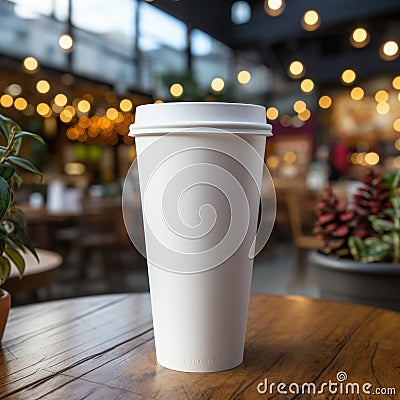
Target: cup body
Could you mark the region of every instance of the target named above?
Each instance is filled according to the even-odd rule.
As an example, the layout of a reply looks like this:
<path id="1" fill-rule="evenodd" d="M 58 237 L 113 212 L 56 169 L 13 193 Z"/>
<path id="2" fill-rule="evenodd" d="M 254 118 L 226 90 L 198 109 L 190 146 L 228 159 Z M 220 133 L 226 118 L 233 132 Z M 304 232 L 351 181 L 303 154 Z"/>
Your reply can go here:
<path id="1" fill-rule="evenodd" d="M 230 369 L 243 362 L 244 346 L 253 261 L 251 250 L 256 233 L 263 169 L 263 163 L 267 134 L 253 133 L 238 133 L 214 127 L 201 120 L 187 128 L 172 129 L 169 125 L 164 132 L 157 131 L 153 134 L 137 135 L 135 139 L 137 155 L 152 308 L 157 362 L 163 366 L 174 370 L 190 372 L 209 372 Z M 205 109 L 204 120 L 209 117 Z M 193 103 L 192 108 L 200 105 Z"/>

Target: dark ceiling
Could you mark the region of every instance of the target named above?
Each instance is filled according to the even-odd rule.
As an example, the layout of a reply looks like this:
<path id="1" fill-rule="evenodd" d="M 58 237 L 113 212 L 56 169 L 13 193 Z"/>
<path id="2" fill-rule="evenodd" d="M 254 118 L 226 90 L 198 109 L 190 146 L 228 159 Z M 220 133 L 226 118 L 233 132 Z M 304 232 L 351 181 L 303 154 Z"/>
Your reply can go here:
<path id="1" fill-rule="evenodd" d="M 185 22 L 191 28 L 198 28 L 223 42 L 238 52 L 251 52 L 256 54 L 259 62 L 266 65 L 275 72 L 288 79 L 286 71 L 290 62 L 296 57 L 305 63 L 307 75 L 321 85 L 337 84 L 341 72 L 348 67 L 354 69 L 360 79 L 374 75 L 390 73 L 396 74 L 400 73 L 400 57 L 392 61 L 385 61 L 379 58 L 379 48 L 384 41 L 391 38 L 400 41 L 400 0 L 286 0 L 286 8 L 279 17 L 271 17 L 266 14 L 263 7 L 263 0 L 249 0 L 252 12 L 251 21 L 241 25 L 234 25 L 231 21 L 231 6 L 234 0 L 155 0 L 152 4 Z M 349 42 L 350 34 L 355 27 L 361 25 L 369 31 L 371 38 L 370 42 L 364 49 L 354 49 Z M 321 18 L 321 27 L 313 32 L 305 32 L 301 26 L 301 19 L 304 12 L 310 9 L 318 10 Z"/>

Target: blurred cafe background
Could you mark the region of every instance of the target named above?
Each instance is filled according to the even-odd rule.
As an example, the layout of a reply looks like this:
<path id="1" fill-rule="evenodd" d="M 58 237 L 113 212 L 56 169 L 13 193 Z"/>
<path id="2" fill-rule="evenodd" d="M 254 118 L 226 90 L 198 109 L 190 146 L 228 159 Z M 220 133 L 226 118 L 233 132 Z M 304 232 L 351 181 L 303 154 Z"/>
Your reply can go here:
<path id="1" fill-rule="evenodd" d="M 265 161 L 274 180 L 278 203 L 276 224 L 269 242 L 255 260 L 252 291 L 277 294 L 292 293 L 318 297 L 315 279 L 307 261 L 307 251 L 318 246 L 309 231 L 315 217 L 306 196 L 320 191 L 330 181 L 340 197 L 348 199 L 361 175 L 372 167 L 391 172 L 400 168 L 400 2 L 396 0 L 371 1 L 365 0 L 112 0 L 0 0 L 0 113 L 14 119 L 26 130 L 40 134 L 46 141 L 46 147 L 35 141 L 26 141 L 22 153 L 44 172 L 44 181 L 25 173 L 23 187 L 17 193 L 16 201 L 27 217 L 29 232 L 37 248 L 52 250 L 41 255 L 45 269 L 39 267 L 21 281 L 12 278 L 8 284 L 15 304 L 99 293 L 148 290 L 146 263 L 130 242 L 122 220 L 121 195 L 125 176 L 136 155 L 134 139 L 128 136 L 129 126 L 134 120 L 136 107 L 143 104 L 176 101 L 222 101 L 261 104 L 266 107 L 267 120 L 273 125 L 274 136 L 268 143 Z"/>

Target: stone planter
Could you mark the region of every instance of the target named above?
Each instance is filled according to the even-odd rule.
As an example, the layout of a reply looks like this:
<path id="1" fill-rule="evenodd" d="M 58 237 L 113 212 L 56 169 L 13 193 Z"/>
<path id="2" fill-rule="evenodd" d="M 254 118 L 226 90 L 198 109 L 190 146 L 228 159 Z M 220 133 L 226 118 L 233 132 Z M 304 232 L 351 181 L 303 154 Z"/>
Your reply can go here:
<path id="1" fill-rule="evenodd" d="M 0 343 L 4 332 L 7 321 L 8 315 L 10 309 L 11 303 L 11 297 L 9 293 L 7 291 L 0 289 Z"/>
<path id="2" fill-rule="evenodd" d="M 394 310 L 400 311 L 400 264 L 380 263 L 364 263 L 352 260 L 338 259 L 326 256 L 314 251 L 311 255 L 310 260 L 315 267 L 321 298 L 331 300 L 362 304 Z"/>

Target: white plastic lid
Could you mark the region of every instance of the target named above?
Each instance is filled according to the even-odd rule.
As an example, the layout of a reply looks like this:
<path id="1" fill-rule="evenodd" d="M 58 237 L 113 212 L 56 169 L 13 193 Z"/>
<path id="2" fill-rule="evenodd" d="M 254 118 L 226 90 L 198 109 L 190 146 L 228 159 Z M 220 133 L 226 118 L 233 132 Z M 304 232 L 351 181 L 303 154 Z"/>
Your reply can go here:
<path id="1" fill-rule="evenodd" d="M 272 126 L 266 122 L 266 108 L 258 105 L 235 103 L 205 102 L 176 102 L 174 103 L 168 103 L 148 104 L 137 107 L 135 119 L 135 123 L 130 126 L 130 136 L 153 135 L 166 134 L 178 130 L 189 128 L 215 128 L 238 134 L 255 134 L 259 135 L 272 136 Z"/>

